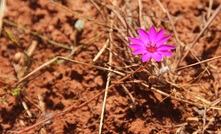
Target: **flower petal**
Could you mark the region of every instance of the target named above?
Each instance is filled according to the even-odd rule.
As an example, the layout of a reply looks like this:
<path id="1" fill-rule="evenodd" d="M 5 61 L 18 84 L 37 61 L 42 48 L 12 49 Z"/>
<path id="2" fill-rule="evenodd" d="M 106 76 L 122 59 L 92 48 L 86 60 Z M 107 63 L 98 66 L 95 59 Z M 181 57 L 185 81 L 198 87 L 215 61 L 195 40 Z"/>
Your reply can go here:
<path id="1" fill-rule="evenodd" d="M 144 49 L 144 46 L 139 44 L 129 44 L 129 47 L 135 49 Z"/>
<path id="2" fill-rule="evenodd" d="M 157 42 L 156 43 L 157 46 L 159 46 L 163 44 L 165 43 L 163 42 L 165 42 L 173 35 L 169 34 L 171 35 L 168 35 L 164 37 Z"/>
<path id="3" fill-rule="evenodd" d="M 152 54 L 152 58 L 156 61 L 162 61 L 162 55 L 156 52 Z"/>
<path id="4" fill-rule="evenodd" d="M 144 45 L 143 41 L 139 39 L 135 38 L 129 37 L 129 40 L 135 44 L 139 44 Z"/>
<path id="5" fill-rule="evenodd" d="M 155 27 L 153 25 L 150 29 L 149 34 L 149 39 L 152 44 L 155 44 L 156 42 L 157 33 Z"/>
<path id="6" fill-rule="evenodd" d="M 144 44 L 149 44 L 150 40 L 149 42 L 149 34 L 144 30 L 140 28 L 138 31 L 138 32 L 140 39 L 141 40 L 142 40 Z"/>
<path id="7" fill-rule="evenodd" d="M 146 53 L 146 50 L 141 48 L 142 49 L 137 49 L 133 51 L 133 54 L 142 54 Z"/>
<path id="8" fill-rule="evenodd" d="M 161 29 L 158 33 L 157 31 L 157 36 L 155 41 L 157 42 L 164 37 L 164 29 Z"/>
<path id="9" fill-rule="evenodd" d="M 176 47 L 172 45 L 165 44 L 160 46 L 159 46 L 157 50 L 161 51 L 168 50 L 172 50 L 176 48 Z"/>
<path id="10" fill-rule="evenodd" d="M 147 54 L 143 54 L 142 57 L 142 62 L 146 62 L 146 61 L 150 60 L 151 56 L 149 53 L 145 53 Z"/>
<path id="11" fill-rule="evenodd" d="M 172 53 L 168 51 L 158 51 L 159 54 L 167 56 L 172 56 Z"/>

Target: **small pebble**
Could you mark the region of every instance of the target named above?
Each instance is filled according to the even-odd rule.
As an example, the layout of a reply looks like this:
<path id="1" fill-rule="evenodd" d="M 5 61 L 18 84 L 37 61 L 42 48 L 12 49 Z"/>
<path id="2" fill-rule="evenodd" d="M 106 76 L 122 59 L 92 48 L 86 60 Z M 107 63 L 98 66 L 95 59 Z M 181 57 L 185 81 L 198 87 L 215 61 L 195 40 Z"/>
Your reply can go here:
<path id="1" fill-rule="evenodd" d="M 17 52 L 14 56 L 14 61 L 18 63 L 20 60 L 22 56 L 22 53 L 21 52 Z"/>

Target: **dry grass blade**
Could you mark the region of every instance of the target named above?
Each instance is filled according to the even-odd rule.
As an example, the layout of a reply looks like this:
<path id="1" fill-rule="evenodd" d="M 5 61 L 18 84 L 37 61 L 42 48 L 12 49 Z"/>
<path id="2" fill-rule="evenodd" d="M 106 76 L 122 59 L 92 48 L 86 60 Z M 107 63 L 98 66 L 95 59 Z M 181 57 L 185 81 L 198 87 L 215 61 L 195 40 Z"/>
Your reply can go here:
<path id="1" fill-rule="evenodd" d="M 29 127 L 23 129 L 19 131 L 10 131 L 13 132 L 17 133 L 19 134 L 30 131 L 32 129 L 44 123 L 45 122 L 46 122 L 53 119 L 54 118 L 64 115 L 69 112 L 71 111 L 75 111 L 82 108 L 83 107 L 87 106 L 90 102 L 94 100 L 105 92 L 105 90 L 102 90 L 101 92 L 97 94 L 92 98 L 83 103 L 78 106 L 75 105 L 77 104 L 74 104 L 68 108 L 64 110 L 63 111 L 53 115 L 50 117 L 41 121 L 40 121 L 37 123 Z M 148 66 L 150 62 L 148 62 L 143 66 L 141 66 L 131 73 L 125 76 L 119 80 L 119 83 L 120 83 L 126 80 L 131 77 L 131 76 L 144 69 Z M 118 85 L 118 84 L 113 84 L 109 86 L 108 89 L 110 89 Z M 67 58 L 60 57 L 58 58 L 65 59 Z"/>
<path id="2" fill-rule="evenodd" d="M 99 58 L 107 47 L 109 43 L 109 39 L 108 38 L 106 42 L 98 53 L 94 58 L 93 61 L 94 62 Z"/>
<path id="3" fill-rule="evenodd" d="M 5 31 L 7 35 L 14 44 L 15 45 L 17 46 L 15 47 L 21 48 L 21 45 L 11 32 L 9 29 L 5 29 Z"/>
<path id="4" fill-rule="evenodd" d="M 1 34 L 3 21 L 4 13 L 6 9 L 6 4 L 5 0 L 1 0 L 0 3 L 0 36 Z"/>
<path id="5" fill-rule="evenodd" d="M 175 58 L 174 64 L 176 64 L 172 67 L 173 69 L 177 68 L 177 67 L 179 64 L 179 57 L 181 56 L 182 50 L 182 45 L 181 47 L 182 43 L 181 44 L 180 40 L 178 36 L 178 34 L 174 25 L 174 23 L 169 12 L 163 5 L 160 1 L 161 0 L 156 0 L 158 4 L 166 15 L 167 15 L 167 17 L 169 20 L 171 27 L 172 25 L 173 32 L 175 36 L 176 40 L 176 55 L 174 55 L 178 57 Z"/>
<path id="6" fill-rule="evenodd" d="M 41 35 L 36 32 L 32 31 L 29 29 L 17 24 L 6 19 L 5 19 L 2 21 L 6 24 L 11 26 L 21 28 L 19 29 L 26 31 L 24 32 L 29 32 L 33 35 L 37 36 L 37 37 L 41 38 L 41 39 L 46 41 L 53 45 L 66 49 L 71 50 L 71 48 L 67 46 L 62 44 L 49 39 L 46 37 Z M 11 35 L 8 37 L 13 37 Z M 18 45 L 16 42 L 15 43 Z M 12 41 L 14 41 L 13 39 Z"/>
<path id="7" fill-rule="evenodd" d="M 204 63 L 214 60 L 221 58 L 221 56 L 216 56 L 218 57 L 215 57 L 205 60 L 195 63 L 182 67 L 175 69 L 178 70 L 179 70 L 190 67 Z"/>
<path id="8" fill-rule="evenodd" d="M 186 56 L 187 56 L 190 51 L 191 53 L 191 49 L 196 43 L 203 34 L 206 29 L 207 29 L 217 16 L 219 13 L 221 9 L 221 5 L 220 3 L 219 7 L 217 7 L 213 14 L 207 22 L 203 28 L 200 32 L 196 37 L 192 43 L 188 46 L 186 46 L 187 50 L 180 60 L 180 62 L 179 63 L 183 61 Z"/>
<path id="9" fill-rule="evenodd" d="M 139 17 L 140 27 L 144 29 L 146 29 L 144 27 L 144 23 L 143 19 L 142 10 L 143 7 L 142 0 L 138 0 L 139 10 Z"/>
<path id="10" fill-rule="evenodd" d="M 3 18 L 0 11 L 0 20 L 4 25 L 4 30 L 0 39 L 1 43 L 0 51 L 2 63 L 0 70 L 0 94 L 0 101 L 4 103 L 8 100 L 0 109 L 2 115 L 16 113 L 9 119 L 1 116 L 0 133 L 8 132 L 17 133 L 110 133 L 218 133 L 221 126 L 218 120 L 221 116 L 220 63 L 221 59 L 220 42 L 220 17 L 221 3 L 214 0 L 202 1 L 189 0 L 184 3 L 176 0 L 164 1 L 160 0 L 146 1 L 142 0 L 126 1 L 94 0 L 84 1 L 80 0 L 72 1 L 59 1 L 55 0 L 47 1 L 21 1 L 24 7 L 16 8 L 17 1 L 8 1 L 2 0 L 0 4 L 6 1 L 9 10 Z M 159 46 L 159 53 L 164 53 L 162 60 L 153 57 Z M 9 77 L 16 77 L 14 81 L 9 80 Z M 200 44 L 198 49 L 194 49 L 196 44 Z M 16 98 L 23 101 L 17 103 Z M 163 49 L 170 49 L 167 53 Z M 166 35 L 172 35 L 171 39 Z M 28 15 L 21 15 L 23 12 Z M 146 33 L 139 29 L 142 28 Z"/>
<path id="11" fill-rule="evenodd" d="M 97 20 L 90 17 L 84 16 L 81 14 L 74 12 L 66 7 L 52 0 L 52 3 L 59 7 L 60 7 L 68 12 L 69 12 L 81 18 L 91 21 L 93 21 L 93 22 L 98 24 L 99 25 L 106 27 L 108 27 L 108 26 L 100 21 Z"/>
<path id="12" fill-rule="evenodd" d="M 84 65 L 88 66 L 102 70 L 108 71 L 119 74 L 120 75 L 125 76 L 125 74 L 121 72 L 110 69 L 103 67 L 98 66 L 86 63 L 77 61 L 75 60 L 68 59 L 67 57 L 63 57 L 57 56 L 59 57 L 56 57 L 53 59 L 43 64 L 28 74 L 17 82 L 17 84 L 18 84 L 24 81 L 31 76 L 43 68 L 55 62 L 60 59 L 63 60 L 69 61 L 75 63 Z"/>
<path id="13" fill-rule="evenodd" d="M 102 108 L 100 123 L 99 128 L 99 132 L 97 133 L 102 134 L 102 130 L 104 118 L 106 103 L 108 92 L 109 87 L 110 83 L 110 79 L 111 79 L 112 72 L 109 72 L 107 78 L 107 80 L 105 90 L 103 103 Z M 113 32 L 114 16 L 113 11 L 110 15 L 110 25 L 109 40 L 111 41 L 108 41 L 110 45 L 109 44 L 110 48 L 109 46 L 110 49 L 109 54 L 109 63 L 107 64 L 111 65 L 107 68 L 109 69 L 113 69 L 111 68 L 113 55 L 111 52 L 113 49 L 113 38 L 112 36 Z M 116 2 L 118 1 L 114 0 L 113 4 L 115 5 L 117 4 Z"/>
<path id="14" fill-rule="evenodd" d="M 198 62 L 201 62 L 197 56 L 196 56 L 194 52 L 191 51 L 191 49 L 199 39 L 202 35 L 204 32 L 209 26 L 213 21 L 218 14 L 221 8 L 221 4 L 219 7 L 218 6 L 214 13 L 210 18 L 201 31 L 197 36 L 194 41 L 189 45 L 191 46 L 186 46 L 184 47 L 188 48 L 184 55 L 182 56 L 181 57 L 182 50 L 181 52 L 181 48 L 180 44 L 181 45 L 179 40 L 178 35 L 175 28 L 174 24 L 168 11 L 167 11 L 159 0 L 156 0 L 157 2 L 160 6 L 164 12 L 167 16 L 173 29 L 173 31 L 175 34 L 176 40 L 178 45 L 176 51 L 176 53 L 179 55 L 177 56 L 182 58 L 177 58 L 176 64 L 174 68 L 177 68 L 181 62 L 182 62 L 189 52 L 191 52 L 191 53 Z M 207 73 L 210 74 L 210 73 L 206 68 Z"/>
<path id="15" fill-rule="evenodd" d="M 213 4 L 213 0 L 209 0 L 209 9 L 206 17 L 207 19 L 207 21 L 210 17 L 212 9 Z"/>

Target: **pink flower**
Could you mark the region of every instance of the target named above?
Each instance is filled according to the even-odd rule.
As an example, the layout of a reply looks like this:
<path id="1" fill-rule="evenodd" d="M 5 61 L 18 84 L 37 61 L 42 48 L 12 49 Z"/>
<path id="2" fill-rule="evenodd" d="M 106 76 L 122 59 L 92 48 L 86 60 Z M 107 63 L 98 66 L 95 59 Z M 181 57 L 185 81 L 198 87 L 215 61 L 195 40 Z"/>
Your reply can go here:
<path id="1" fill-rule="evenodd" d="M 169 51 L 175 49 L 175 46 L 167 44 L 163 44 L 171 37 L 171 34 L 166 36 L 164 36 L 164 28 L 157 32 L 154 26 L 153 25 L 150 29 L 149 33 L 148 33 L 144 30 L 140 28 L 138 31 L 139 37 L 139 39 L 129 37 L 129 40 L 134 44 L 130 44 L 129 47 L 133 49 L 134 49 L 133 54 L 142 54 L 142 62 L 145 62 L 151 59 L 152 58 L 156 61 L 162 61 L 163 57 L 163 55 L 166 56 L 172 56 L 172 53 Z"/>

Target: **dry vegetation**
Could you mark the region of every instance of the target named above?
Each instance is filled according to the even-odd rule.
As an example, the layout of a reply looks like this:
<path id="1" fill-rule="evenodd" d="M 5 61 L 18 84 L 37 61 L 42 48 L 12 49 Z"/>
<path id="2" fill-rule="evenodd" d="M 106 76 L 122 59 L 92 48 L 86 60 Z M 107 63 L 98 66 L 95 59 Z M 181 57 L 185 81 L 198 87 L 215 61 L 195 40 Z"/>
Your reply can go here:
<path id="1" fill-rule="evenodd" d="M 10 0 L 6 2 L 6 10 L 1 10 L 0 17 L 1 34 L 0 41 L 1 48 L 0 53 L 0 96 L 1 104 L 0 133 L 7 133 L 99 133 L 175 133 L 179 134 L 188 133 L 221 133 L 221 91 L 220 82 L 221 51 L 220 47 L 221 27 L 221 3 L 217 0 L 192 0 L 182 3 L 177 0 L 166 0 L 162 2 L 158 0 L 104 1 L 94 0 L 82 0 L 48 1 L 44 0 L 36 1 L 25 0 L 14 2 Z M 172 33 L 173 37 L 167 42 L 176 46 L 172 57 L 165 57 L 162 62 L 151 61 L 143 64 L 140 56 L 132 54 L 128 46 L 129 42 L 128 37 L 137 37 L 137 28 L 149 29 L 153 24 L 157 29 L 164 28 L 167 34 Z M 18 5 L 22 6 L 18 10 Z"/>

